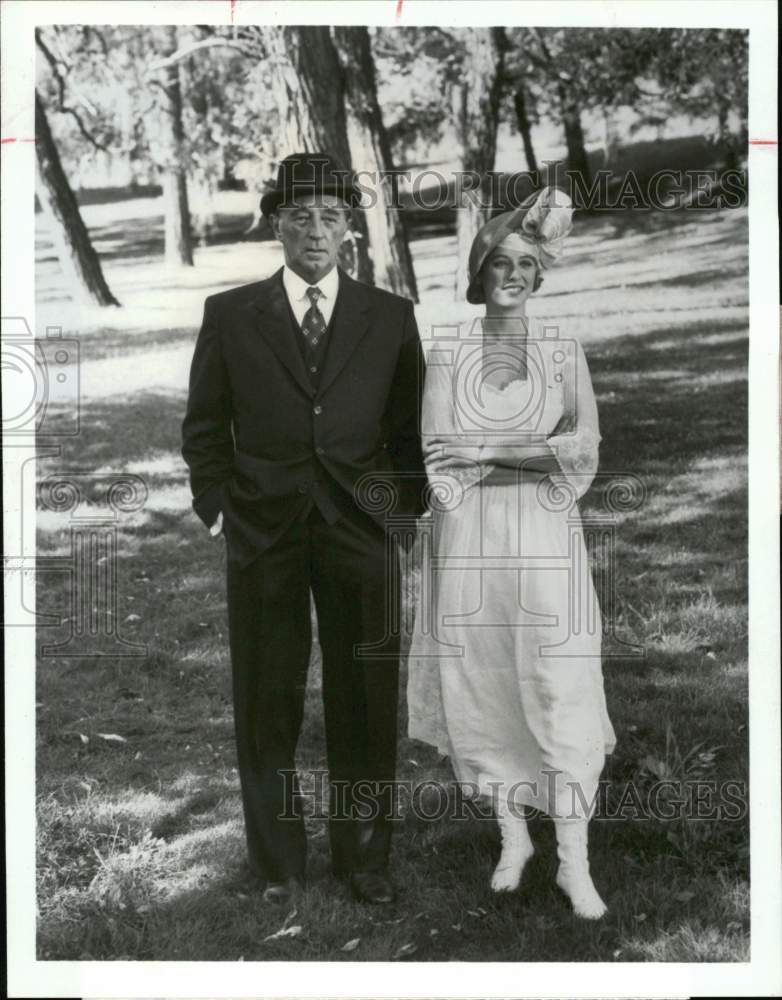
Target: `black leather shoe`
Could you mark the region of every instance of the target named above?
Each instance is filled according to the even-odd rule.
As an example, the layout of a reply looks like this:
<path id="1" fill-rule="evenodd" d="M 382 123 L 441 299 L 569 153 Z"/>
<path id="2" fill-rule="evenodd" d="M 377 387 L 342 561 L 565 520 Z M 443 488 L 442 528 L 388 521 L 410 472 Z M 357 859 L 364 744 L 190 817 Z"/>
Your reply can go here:
<path id="1" fill-rule="evenodd" d="M 389 904 L 395 902 L 396 894 L 394 888 L 386 875 L 381 872 L 355 872 L 350 875 L 349 881 L 352 894 L 357 901 L 374 904 Z"/>
<path id="2" fill-rule="evenodd" d="M 292 876 L 282 881 L 276 882 L 268 882 L 262 894 L 263 901 L 277 905 L 286 905 L 295 901 L 304 889 L 304 879 L 300 876 Z"/>

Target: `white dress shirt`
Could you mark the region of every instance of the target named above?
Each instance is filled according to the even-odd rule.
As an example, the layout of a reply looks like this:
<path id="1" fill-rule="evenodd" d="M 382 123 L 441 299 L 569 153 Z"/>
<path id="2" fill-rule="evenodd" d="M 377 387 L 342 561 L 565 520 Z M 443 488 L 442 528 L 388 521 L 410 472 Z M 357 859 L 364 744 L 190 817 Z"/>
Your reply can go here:
<path id="1" fill-rule="evenodd" d="M 339 283 L 338 271 L 336 265 L 313 286 L 307 282 L 286 265 L 283 267 L 283 283 L 288 299 L 299 327 L 311 303 L 306 290 L 311 287 L 318 287 L 321 293 L 317 304 L 327 326 L 330 321 L 335 306 Z M 222 532 L 223 516 L 221 511 L 210 528 L 210 534 L 215 537 Z"/>
<path id="2" fill-rule="evenodd" d="M 303 318 L 311 304 L 307 291 L 310 287 L 316 287 L 322 292 L 317 304 L 327 326 L 330 321 L 335 305 L 339 283 L 338 271 L 336 266 L 315 284 L 311 285 L 285 264 L 283 271 L 283 283 L 288 299 L 297 322 L 301 326 Z"/>

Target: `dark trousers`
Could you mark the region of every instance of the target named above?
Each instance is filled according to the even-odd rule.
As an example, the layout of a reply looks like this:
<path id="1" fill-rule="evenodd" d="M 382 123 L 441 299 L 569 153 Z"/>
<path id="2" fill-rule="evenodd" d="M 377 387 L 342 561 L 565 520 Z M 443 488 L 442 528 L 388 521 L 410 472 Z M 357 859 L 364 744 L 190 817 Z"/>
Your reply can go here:
<path id="1" fill-rule="evenodd" d="M 384 532 L 363 513 L 328 524 L 314 507 L 308 514 L 296 520 L 280 539 L 243 570 L 228 561 L 227 589 L 236 737 L 250 867 L 262 880 L 277 881 L 305 872 L 306 840 L 300 799 L 295 781 L 295 751 L 302 720 L 311 641 L 310 590 L 314 596 L 323 661 L 322 686 L 330 786 L 329 833 L 333 868 L 337 874 L 383 869 L 387 865 L 391 836 L 392 784 L 395 775 L 399 637 L 385 635 L 392 588 L 397 588 L 397 566 L 389 567 Z M 383 656 L 361 655 L 355 646 L 381 643 Z"/>

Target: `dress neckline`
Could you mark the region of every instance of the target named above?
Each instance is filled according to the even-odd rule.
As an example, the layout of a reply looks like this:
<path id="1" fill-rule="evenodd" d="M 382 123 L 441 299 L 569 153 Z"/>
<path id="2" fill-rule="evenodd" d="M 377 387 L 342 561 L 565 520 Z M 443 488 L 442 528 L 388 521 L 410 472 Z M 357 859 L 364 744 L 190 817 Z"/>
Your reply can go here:
<path id="1" fill-rule="evenodd" d="M 512 386 L 516 384 L 524 385 L 529 381 L 528 377 L 519 377 L 512 379 L 501 388 L 498 387 L 488 382 L 484 382 L 484 386 L 496 393 L 503 394 Z"/>

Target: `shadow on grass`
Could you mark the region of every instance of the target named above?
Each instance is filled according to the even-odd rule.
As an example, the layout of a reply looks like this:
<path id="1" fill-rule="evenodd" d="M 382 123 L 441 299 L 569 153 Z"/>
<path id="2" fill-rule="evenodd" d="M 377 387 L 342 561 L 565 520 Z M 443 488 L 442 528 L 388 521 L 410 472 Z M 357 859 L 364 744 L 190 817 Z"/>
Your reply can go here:
<path id="1" fill-rule="evenodd" d="M 594 821 L 591 836 L 592 870 L 611 911 L 599 925 L 577 920 L 554 883 L 556 864 L 552 824 L 544 819 L 531 820 L 530 832 L 537 849 L 517 893 L 497 897 L 488 890 L 488 878 L 499 851 L 496 831 L 491 821 L 453 820 L 425 823 L 407 816 L 396 838 L 394 873 L 403 893 L 398 903 L 378 911 L 352 903 L 344 886 L 329 873 L 323 824 L 309 823 L 310 883 L 291 920 L 301 929 L 295 937 L 270 939 L 285 924 L 286 912 L 264 904 L 241 859 L 243 840 L 240 815 L 223 801 L 199 824 L 203 796 L 191 798 L 187 832 L 157 824 L 164 837 L 137 834 L 112 851 L 110 824 L 106 824 L 98 864 L 91 867 L 82 900 L 63 898 L 45 922 L 39 945 L 39 958 L 182 960 L 197 955 L 199 960 L 380 961 L 393 959 L 404 947 L 415 960 L 527 961 L 642 959 L 665 938 L 683 939 L 680 960 L 716 959 L 714 935 L 725 959 L 745 957 L 740 932 L 746 932 L 746 892 L 731 889 L 722 871 L 693 872 L 674 854 L 664 828 L 654 825 Z M 48 836 L 68 834 L 64 824 L 47 826 Z M 347 942 L 359 939 L 355 949 L 343 951 Z M 188 802 L 177 806 L 180 818 L 188 809 Z"/>

